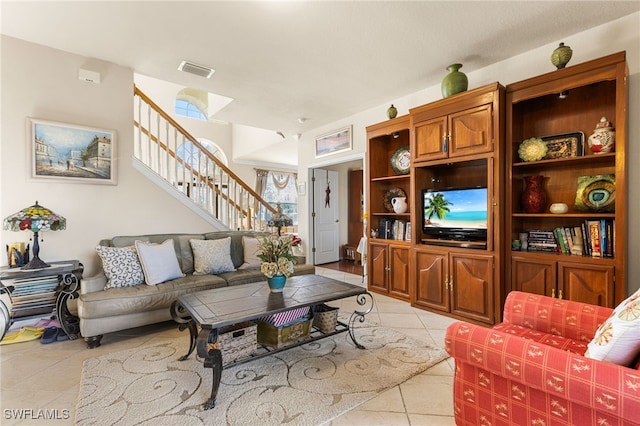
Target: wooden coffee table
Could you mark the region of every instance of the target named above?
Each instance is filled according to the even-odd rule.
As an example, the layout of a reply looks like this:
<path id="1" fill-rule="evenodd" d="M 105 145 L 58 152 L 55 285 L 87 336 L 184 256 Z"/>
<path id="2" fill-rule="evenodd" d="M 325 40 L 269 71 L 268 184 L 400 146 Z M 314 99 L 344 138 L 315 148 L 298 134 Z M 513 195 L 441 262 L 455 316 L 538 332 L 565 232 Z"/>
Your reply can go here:
<path id="1" fill-rule="evenodd" d="M 314 329 L 309 337 L 284 347 L 274 348 L 258 345 L 258 350 L 250 356 L 236 361 L 228 365 L 234 365 L 253 360 L 306 343 L 347 331 L 351 339 L 358 348 L 365 349 L 356 339 L 353 327 L 355 321 L 363 322 L 365 316 L 372 310 L 374 302 L 373 297 L 365 288 L 318 275 L 302 275 L 288 278 L 283 293 L 271 293 L 266 281 L 201 291 L 179 296 L 171 307 L 172 318 L 179 323 L 180 330 L 188 329 L 190 333 L 190 344 L 187 354 L 179 359 L 186 360 L 196 347 L 198 356 L 204 359 L 203 365 L 207 368 L 212 368 L 213 378 L 211 397 L 204 405 L 205 410 L 214 407 L 223 369 L 222 354 L 220 350 L 211 346 L 217 341 L 219 328 L 244 322 L 296 308 L 309 307 L 354 296 L 358 305 L 364 307 L 362 311 L 356 310 L 352 313 L 347 323 L 338 321 L 335 331 L 326 334 Z"/>

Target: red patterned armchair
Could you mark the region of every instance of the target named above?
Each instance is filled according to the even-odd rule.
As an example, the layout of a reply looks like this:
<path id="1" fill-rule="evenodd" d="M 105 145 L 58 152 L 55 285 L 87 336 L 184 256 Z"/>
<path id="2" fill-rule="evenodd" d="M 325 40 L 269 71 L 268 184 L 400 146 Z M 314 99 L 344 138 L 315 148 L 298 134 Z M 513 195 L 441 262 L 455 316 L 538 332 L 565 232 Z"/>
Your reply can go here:
<path id="1" fill-rule="evenodd" d="M 455 419 L 458 426 L 539 425 L 593 425 L 597 426 L 624 425 L 640 425 L 640 370 L 588 358 L 583 356 L 598 327 L 611 315 L 613 309 L 515 291 L 509 294 L 505 302 L 503 322 L 489 328 L 462 322 L 453 323 L 447 329 L 445 341 L 446 350 L 455 359 L 454 406 Z"/>

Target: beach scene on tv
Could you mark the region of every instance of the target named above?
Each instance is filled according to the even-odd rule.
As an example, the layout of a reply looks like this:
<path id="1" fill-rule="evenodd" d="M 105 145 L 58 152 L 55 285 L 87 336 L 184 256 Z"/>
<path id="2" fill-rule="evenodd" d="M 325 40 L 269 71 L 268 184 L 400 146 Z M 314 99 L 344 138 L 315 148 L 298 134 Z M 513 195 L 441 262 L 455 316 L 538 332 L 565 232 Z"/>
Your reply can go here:
<path id="1" fill-rule="evenodd" d="M 426 227 L 462 228 L 487 229 L 487 188 L 468 188 L 466 189 L 459 189 L 426 191 L 424 194 L 424 223 Z"/>

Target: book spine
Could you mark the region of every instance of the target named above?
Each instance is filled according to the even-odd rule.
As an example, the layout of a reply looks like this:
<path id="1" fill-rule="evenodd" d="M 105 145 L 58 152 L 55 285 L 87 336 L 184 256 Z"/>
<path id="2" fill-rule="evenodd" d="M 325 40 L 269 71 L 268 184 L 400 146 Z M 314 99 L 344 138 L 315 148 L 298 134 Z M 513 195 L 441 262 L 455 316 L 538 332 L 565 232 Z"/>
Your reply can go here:
<path id="1" fill-rule="evenodd" d="M 585 255 L 591 256 L 591 246 L 590 237 L 587 226 L 587 221 L 586 221 L 581 224 L 581 229 L 583 241 L 584 250 L 583 251 Z"/>
<path id="2" fill-rule="evenodd" d="M 595 220 L 590 220 L 592 221 L 588 221 L 588 228 L 589 236 L 591 247 L 591 257 L 602 257 L 601 244 L 600 229 L 600 225 L 599 221 Z"/>

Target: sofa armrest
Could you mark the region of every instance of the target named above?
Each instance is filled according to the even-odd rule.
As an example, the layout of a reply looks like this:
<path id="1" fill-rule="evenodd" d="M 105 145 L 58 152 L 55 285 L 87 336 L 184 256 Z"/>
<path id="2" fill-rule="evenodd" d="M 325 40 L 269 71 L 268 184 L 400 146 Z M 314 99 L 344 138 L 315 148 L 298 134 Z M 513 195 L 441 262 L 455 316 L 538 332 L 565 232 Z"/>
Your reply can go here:
<path id="1" fill-rule="evenodd" d="M 504 322 L 518 325 L 551 334 L 582 341 L 591 341 L 598 327 L 609 317 L 613 310 L 609 308 L 529 293 L 516 291 L 511 291 L 505 301 L 503 318 Z"/>
<path id="2" fill-rule="evenodd" d="M 457 370 L 461 364 L 468 364 L 505 378 L 579 404 L 639 424 L 640 418 L 640 371 L 614 364 L 587 358 L 583 356 L 542 344 L 517 336 L 484 327 L 462 322 L 457 322 L 448 326 L 445 337 L 445 349 L 455 360 Z"/>
<path id="3" fill-rule="evenodd" d="M 91 277 L 83 278 L 81 282 L 80 290 L 80 294 L 84 294 L 91 293 L 104 290 L 107 281 L 106 277 L 102 271 L 101 272 Z"/>

